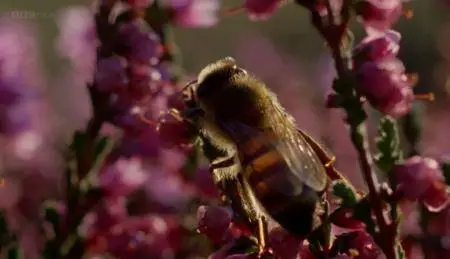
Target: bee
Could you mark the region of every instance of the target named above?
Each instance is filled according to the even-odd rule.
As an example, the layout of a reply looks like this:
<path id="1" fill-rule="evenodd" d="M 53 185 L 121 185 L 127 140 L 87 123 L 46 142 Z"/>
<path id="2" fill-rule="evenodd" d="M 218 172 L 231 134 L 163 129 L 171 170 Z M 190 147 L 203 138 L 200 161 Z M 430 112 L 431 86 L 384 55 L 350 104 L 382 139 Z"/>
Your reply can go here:
<path id="1" fill-rule="evenodd" d="M 260 252 L 266 248 L 267 228 L 267 219 L 272 218 L 291 234 L 301 237 L 305 237 L 320 226 L 323 212 L 323 197 L 329 181 L 327 173 L 333 160 L 320 145 L 302 130 L 298 130 L 294 119 L 286 112 L 277 99 L 276 95 L 260 80 L 239 66 L 233 58 L 227 57 L 206 66 L 198 75 L 197 79 L 186 86 L 183 91 L 184 101 L 187 107 L 182 113 L 182 117 L 192 123 L 198 131 L 204 152 L 210 163 L 210 169 L 215 183 L 230 201 L 233 209 L 250 223 L 257 226 Z"/>

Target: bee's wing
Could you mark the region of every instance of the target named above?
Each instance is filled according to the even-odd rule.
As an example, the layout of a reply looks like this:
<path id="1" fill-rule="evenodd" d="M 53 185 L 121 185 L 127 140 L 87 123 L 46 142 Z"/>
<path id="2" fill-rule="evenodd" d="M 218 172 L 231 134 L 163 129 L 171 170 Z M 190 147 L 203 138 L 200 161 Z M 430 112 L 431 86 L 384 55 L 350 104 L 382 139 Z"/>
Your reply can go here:
<path id="1" fill-rule="evenodd" d="M 260 129 L 254 128 L 239 122 L 234 121 L 232 122 L 220 122 L 225 129 L 236 142 L 238 146 L 243 146 L 251 140 L 253 146 L 270 150 L 276 150 L 277 155 L 282 159 L 286 169 L 275 173 L 280 174 L 284 174 L 283 178 L 289 180 L 289 188 L 287 188 L 285 181 L 280 182 L 279 186 L 275 186 L 278 190 L 286 195 L 294 196 L 301 193 L 304 184 L 316 191 L 322 191 L 325 187 L 327 182 L 327 178 L 324 167 L 322 163 L 312 148 L 305 139 L 300 132 L 295 129 L 291 130 L 274 131 L 273 128 L 265 129 Z"/>

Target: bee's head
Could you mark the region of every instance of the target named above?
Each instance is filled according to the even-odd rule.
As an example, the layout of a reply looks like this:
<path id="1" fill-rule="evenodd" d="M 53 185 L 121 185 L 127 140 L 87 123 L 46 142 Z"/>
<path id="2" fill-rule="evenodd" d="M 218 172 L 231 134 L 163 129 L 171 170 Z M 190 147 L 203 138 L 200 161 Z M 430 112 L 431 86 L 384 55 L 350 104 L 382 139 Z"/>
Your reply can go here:
<path id="1" fill-rule="evenodd" d="M 197 98 L 201 99 L 211 97 L 225 88 L 223 87 L 228 87 L 231 85 L 233 78 L 239 75 L 246 75 L 248 71 L 246 71 L 237 65 L 236 60 L 230 57 L 226 57 L 208 65 L 199 73 L 197 80 L 197 85 L 195 93 Z"/>

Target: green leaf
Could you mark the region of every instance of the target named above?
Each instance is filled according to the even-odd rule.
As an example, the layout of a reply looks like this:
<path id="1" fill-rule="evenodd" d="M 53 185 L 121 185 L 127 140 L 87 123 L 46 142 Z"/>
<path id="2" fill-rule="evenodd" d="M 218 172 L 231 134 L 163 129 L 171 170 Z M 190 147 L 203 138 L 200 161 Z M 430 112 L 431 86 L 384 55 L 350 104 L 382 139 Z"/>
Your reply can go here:
<path id="1" fill-rule="evenodd" d="M 356 205 L 358 201 L 356 193 L 355 194 L 353 190 L 350 185 L 349 187 L 344 181 L 338 180 L 333 182 L 332 186 L 333 192 L 333 194 L 341 199 L 341 205 L 345 207 L 352 207 Z"/>
<path id="2" fill-rule="evenodd" d="M 446 184 L 450 186 L 450 163 L 443 163 L 441 166 L 441 168 L 443 172 L 445 178 Z"/>
<path id="3" fill-rule="evenodd" d="M 55 233 L 59 233 L 60 230 L 61 220 L 59 212 L 57 208 L 58 204 L 56 202 L 48 201 L 44 203 L 44 219 L 52 224 Z"/>
<path id="4" fill-rule="evenodd" d="M 405 251 L 404 250 L 400 244 L 397 244 L 396 249 L 396 259 L 405 259 L 406 257 Z"/>
<path id="5" fill-rule="evenodd" d="M 18 245 L 14 245 L 16 246 L 10 247 L 7 251 L 7 258 L 10 259 L 21 259 L 23 258 L 23 254 L 22 251 Z"/>
<path id="6" fill-rule="evenodd" d="M 379 124 L 379 130 L 378 128 L 379 135 L 376 140 L 376 145 L 379 151 L 379 152 L 375 157 L 375 161 L 378 167 L 386 173 L 390 172 L 392 168 L 395 163 L 399 162 L 402 156 L 400 148 L 400 140 L 397 126 L 396 121 L 386 115 L 385 117 L 381 118 Z"/>
<path id="7" fill-rule="evenodd" d="M 369 233 L 373 236 L 374 233 L 375 235 L 375 228 L 376 226 L 372 217 L 372 212 L 370 203 L 367 196 L 365 198 L 361 199 L 358 203 L 354 208 L 354 218 L 360 220 L 366 224 L 366 228 Z"/>
<path id="8" fill-rule="evenodd" d="M 0 235 L 2 236 L 8 232 L 7 221 L 6 223 L 6 218 L 4 217 L 3 210 L 0 210 Z"/>
<path id="9" fill-rule="evenodd" d="M 86 148 L 87 140 L 87 136 L 84 132 L 78 131 L 77 130 L 74 134 L 71 145 L 70 144 L 70 149 L 74 152 L 77 157 L 79 157 L 80 154 L 83 153 Z"/>
<path id="10" fill-rule="evenodd" d="M 105 136 L 97 140 L 94 149 L 94 159 L 91 171 L 94 170 L 98 169 L 102 164 L 102 163 L 112 149 L 114 145 L 114 144 L 113 140 L 109 137 Z"/>
<path id="11" fill-rule="evenodd" d="M 189 178 L 192 178 L 198 168 L 199 164 L 199 154 L 201 150 L 201 146 L 196 144 L 193 150 L 189 153 L 185 162 L 184 169 L 183 171 L 187 174 Z"/>

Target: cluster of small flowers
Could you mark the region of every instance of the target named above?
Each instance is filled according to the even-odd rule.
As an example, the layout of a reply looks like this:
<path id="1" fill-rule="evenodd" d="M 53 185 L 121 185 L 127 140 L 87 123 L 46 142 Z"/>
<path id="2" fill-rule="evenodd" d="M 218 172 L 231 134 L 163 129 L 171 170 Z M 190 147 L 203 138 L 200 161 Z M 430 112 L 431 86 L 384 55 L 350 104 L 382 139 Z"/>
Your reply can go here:
<path id="1" fill-rule="evenodd" d="M 182 252 L 182 258 L 199 255 L 203 252 L 184 246 L 191 245 L 192 241 L 186 242 L 196 232 L 192 225 L 183 223 L 193 216 L 187 213 L 195 198 L 207 199 L 218 196 L 207 170 L 198 169 L 193 176 L 189 176 L 185 164 L 190 148 L 171 148 L 183 141 L 187 142 L 186 137 L 188 133 L 180 122 L 170 115 L 160 116 L 161 112 L 168 108 L 182 104 L 175 93 L 176 87 L 169 70 L 171 64 L 163 58 L 167 46 L 163 45 L 161 37 L 148 23 L 142 13 L 154 1 L 103 1 L 100 6 L 111 10 L 118 5 L 125 7 L 117 16 L 115 23 L 104 25 L 87 8 L 76 8 L 64 11 L 76 16 L 75 12 L 82 16 L 89 13 L 91 18 L 85 19 L 84 29 L 78 28 L 78 37 L 67 37 L 71 42 L 60 42 L 61 46 L 70 46 L 75 42 L 81 43 L 76 47 L 86 48 L 82 52 L 97 55 L 89 60 L 97 60 L 91 86 L 108 99 L 105 119 L 123 132 L 118 143 L 109 154 L 100 171 L 97 184 L 104 194 L 101 200 L 87 215 L 82 222 L 81 231 L 86 243 L 87 253 L 91 255 L 109 254 L 119 258 L 177 258 Z M 163 7 L 170 9 L 173 16 L 170 21 L 175 25 L 190 26 L 209 26 L 215 23 L 208 13 L 216 12 L 218 7 L 206 1 L 163 1 Z M 70 57 L 75 66 L 85 60 L 86 56 L 72 55 Z M 65 30 L 77 25 L 66 20 L 60 22 L 68 27 L 61 27 L 63 35 Z M 87 37 L 93 28 L 97 28 L 97 37 Z M 149 125 L 148 121 L 159 121 L 160 127 Z"/>

